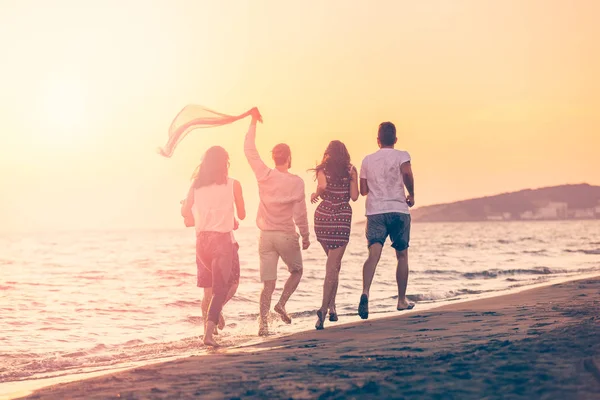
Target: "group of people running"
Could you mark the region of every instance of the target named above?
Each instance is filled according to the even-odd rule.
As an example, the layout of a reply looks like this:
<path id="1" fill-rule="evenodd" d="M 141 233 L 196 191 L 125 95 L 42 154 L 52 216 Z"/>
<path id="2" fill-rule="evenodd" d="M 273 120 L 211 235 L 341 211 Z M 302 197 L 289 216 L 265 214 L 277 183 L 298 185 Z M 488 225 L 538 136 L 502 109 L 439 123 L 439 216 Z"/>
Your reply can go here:
<path id="1" fill-rule="evenodd" d="M 321 163 L 314 168 L 317 186 L 310 198 L 312 203 L 319 203 L 314 215 L 314 229 L 317 239 L 327 256 L 325 279 L 321 306 L 317 312 L 316 330 L 323 329 L 327 313 L 331 322 L 338 321 L 335 301 L 343 255 L 349 241 L 352 222 L 352 209 L 349 202 L 358 200 L 359 194 L 367 197 L 366 202 L 368 257 L 363 267 L 363 290 L 358 307 L 358 313 L 363 320 L 368 318 L 369 291 L 385 241 L 389 236 L 397 257 L 398 310 L 412 309 L 415 305 L 406 298 L 408 275 L 408 252 L 411 220 L 409 210 L 414 204 L 414 184 L 410 156 L 407 152 L 394 149 L 397 139 L 395 125 L 389 121 L 379 125 L 377 141 L 380 149 L 363 160 L 359 175 L 344 144 L 336 139 L 328 145 Z M 240 274 L 239 248 L 233 233 L 238 227 L 238 221 L 247 217 L 241 183 L 228 177 L 229 157 L 224 147 L 216 146 L 208 149 L 193 176 L 187 197 L 182 203 L 182 212 L 186 226 L 195 226 L 196 240 L 197 286 L 204 288 L 202 311 L 204 322 L 204 345 L 218 346 L 213 334 L 225 326 L 221 308 L 234 296 L 239 284 Z M 278 143 L 271 152 L 275 167 L 271 168 L 261 159 L 255 143 L 257 122 L 262 122 L 262 116 L 256 107 L 249 112 L 252 119 L 244 144 L 245 155 L 258 181 L 260 203 L 257 216 L 257 225 L 260 231 L 258 249 L 260 260 L 260 276 L 263 286 L 260 297 L 259 336 L 268 335 L 268 317 L 276 284 L 279 258 L 285 263 L 290 273 L 274 310 L 286 324 L 292 322 L 286 310 L 286 304 L 300 282 L 303 271 L 302 251 L 310 248 L 310 239 L 304 181 L 298 176 L 290 173 L 292 158 L 290 146 Z"/>

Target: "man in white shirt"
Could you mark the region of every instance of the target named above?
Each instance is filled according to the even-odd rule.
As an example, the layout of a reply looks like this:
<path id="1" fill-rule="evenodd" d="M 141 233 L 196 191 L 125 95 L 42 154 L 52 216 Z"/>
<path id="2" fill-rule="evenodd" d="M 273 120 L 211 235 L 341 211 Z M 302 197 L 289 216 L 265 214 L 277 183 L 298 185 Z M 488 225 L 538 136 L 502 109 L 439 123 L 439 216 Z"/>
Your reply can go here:
<path id="1" fill-rule="evenodd" d="M 363 267 L 363 292 L 361 296 L 358 311 L 362 319 L 368 319 L 368 300 L 370 287 L 386 240 L 389 235 L 396 254 L 398 262 L 396 274 L 398 289 L 398 310 L 412 309 L 415 305 L 406 299 L 406 292 L 408 277 L 408 253 L 411 219 L 409 210 L 414 204 L 414 182 L 411 165 L 411 159 L 408 152 L 394 149 L 397 139 L 395 125 L 390 122 L 384 122 L 379 125 L 378 140 L 380 150 L 365 157 L 362 163 L 360 174 L 360 191 L 362 196 L 367 196 L 366 205 L 366 214 L 367 218 L 366 235 L 368 243 L 369 255 Z"/>

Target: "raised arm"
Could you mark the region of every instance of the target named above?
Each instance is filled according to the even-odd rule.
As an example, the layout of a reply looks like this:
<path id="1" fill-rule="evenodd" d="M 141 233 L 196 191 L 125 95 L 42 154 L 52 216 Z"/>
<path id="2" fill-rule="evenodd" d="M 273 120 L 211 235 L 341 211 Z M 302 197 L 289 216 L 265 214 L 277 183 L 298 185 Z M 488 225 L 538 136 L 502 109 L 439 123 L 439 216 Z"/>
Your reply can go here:
<path id="1" fill-rule="evenodd" d="M 234 197 L 237 215 L 240 220 L 244 220 L 246 216 L 245 202 L 243 195 L 242 187 L 239 181 L 235 180 L 234 183 Z"/>
<path id="2" fill-rule="evenodd" d="M 294 204 L 293 209 L 293 217 L 294 221 L 300 232 L 302 238 L 303 248 L 305 251 L 310 245 L 309 236 L 310 236 L 309 232 L 308 217 L 306 199 L 304 185 L 304 181 L 299 181 L 301 182 L 298 186 L 298 191 L 297 200 Z"/>
<path id="3" fill-rule="evenodd" d="M 271 170 L 264 162 L 261 158 L 256 146 L 256 126 L 258 121 L 261 121 L 260 115 L 257 110 L 255 114 L 252 115 L 252 120 L 245 138 L 244 147 L 245 155 L 258 180 L 264 179 L 269 174 Z"/>
<path id="4" fill-rule="evenodd" d="M 411 207 L 415 205 L 414 183 L 414 179 L 412 171 L 411 162 L 409 161 L 401 164 L 401 171 L 405 187 L 408 192 L 407 200 L 407 204 Z"/>

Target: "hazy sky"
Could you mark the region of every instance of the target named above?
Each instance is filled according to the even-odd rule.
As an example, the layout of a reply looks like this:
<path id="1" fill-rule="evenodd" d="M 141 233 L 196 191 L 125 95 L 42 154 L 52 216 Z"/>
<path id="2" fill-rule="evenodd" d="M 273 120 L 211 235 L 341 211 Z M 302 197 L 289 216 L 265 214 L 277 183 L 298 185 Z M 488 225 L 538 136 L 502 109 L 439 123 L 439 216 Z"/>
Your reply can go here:
<path id="1" fill-rule="evenodd" d="M 0 0 L 0 230 L 147 228 L 180 227 L 179 202 L 187 190 L 189 176 L 208 146 L 219 143 L 228 149 L 232 158 L 231 175 L 241 180 L 250 204 L 250 216 L 244 224 L 252 227 L 256 209 L 256 184 L 243 156 L 242 143 L 248 120 L 214 130 L 197 131 L 183 142 L 170 160 L 156 155 L 156 149 L 166 141 L 168 126 L 177 112 L 188 103 L 202 104 L 225 113 L 237 114 L 258 105 L 266 123 L 259 127 L 259 149 L 267 159 L 272 145 L 283 140 L 292 146 L 295 172 L 306 177 L 308 195 L 313 190 L 312 177 L 304 171 L 314 166 L 330 139 L 345 141 L 356 164 L 376 147 L 377 124 L 390 119 L 399 129 L 399 146 L 412 153 L 418 206 L 532 187 L 581 182 L 600 184 L 600 23 L 600 1 L 507 0 L 437 1 L 158 1 Z M 357 217 L 364 212 L 360 203 L 355 210 Z"/>

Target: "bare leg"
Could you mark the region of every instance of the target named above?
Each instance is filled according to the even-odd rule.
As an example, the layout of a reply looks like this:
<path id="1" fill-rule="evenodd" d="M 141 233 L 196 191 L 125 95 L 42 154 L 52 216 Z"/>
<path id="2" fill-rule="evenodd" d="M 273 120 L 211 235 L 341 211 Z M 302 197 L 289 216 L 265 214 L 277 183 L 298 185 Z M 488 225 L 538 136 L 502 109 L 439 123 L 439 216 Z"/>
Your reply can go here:
<path id="1" fill-rule="evenodd" d="M 338 288 L 339 280 L 339 279 L 337 279 L 335 283 L 331 297 L 331 300 L 328 307 L 329 309 L 329 314 L 337 314 L 336 309 L 336 297 Z M 338 278 L 339 278 L 339 274 L 341 269 L 341 263 L 337 271 L 338 275 Z"/>
<path id="2" fill-rule="evenodd" d="M 204 288 L 204 295 L 201 303 L 202 315 L 204 326 L 204 334 L 206 337 L 207 321 L 208 315 L 208 311 L 213 295 L 213 291 L 212 287 L 208 287 L 210 288 Z M 218 334 L 216 327 L 213 332 L 214 333 Z"/>
<path id="3" fill-rule="evenodd" d="M 334 296 L 339 280 L 339 273 L 343 256 L 347 246 L 343 246 L 338 248 L 329 250 L 326 266 L 326 274 L 323 289 L 323 298 L 321 307 L 318 314 L 319 318 L 316 325 L 317 329 L 323 329 L 323 320 L 330 305 L 335 302 Z"/>
<path id="4" fill-rule="evenodd" d="M 333 294 L 331 303 L 329 305 L 329 313 L 332 314 L 336 314 L 335 299 L 337 292 L 338 287 L 337 283 L 336 283 Z M 329 255 L 329 250 L 322 242 L 321 245 L 326 255 Z M 341 263 L 340 266 L 341 268 Z M 339 274 L 339 269 L 338 272 Z"/>
<path id="5" fill-rule="evenodd" d="M 323 243 L 319 242 L 321 245 L 326 255 L 328 255 L 329 251 L 329 250 Z"/>
<path id="6" fill-rule="evenodd" d="M 205 335 L 204 336 L 203 342 L 206 346 L 219 347 L 218 343 L 214 340 L 213 336 L 213 332 L 216 331 L 216 326 L 215 322 L 208 320 L 206 323 Z"/>
<path id="7" fill-rule="evenodd" d="M 208 315 L 208 310 L 210 303 L 213 294 L 212 287 L 208 287 L 210 288 L 204 288 L 204 295 L 201 303 L 202 315 L 205 321 Z"/>
<path id="8" fill-rule="evenodd" d="M 335 296 L 339 280 L 339 274 L 341 267 L 341 262 L 347 246 L 343 246 L 329 251 L 326 267 L 326 274 L 323 291 L 323 298 L 321 310 L 325 313 L 332 304 L 335 304 Z"/>
<path id="9" fill-rule="evenodd" d="M 396 274 L 396 278 L 398 287 L 398 302 L 397 309 L 399 310 L 412 309 L 415 305 L 407 300 L 406 296 L 406 292 L 409 272 L 408 263 L 408 249 L 401 251 L 396 251 L 397 258 L 398 262 Z"/>
<path id="10" fill-rule="evenodd" d="M 212 287 L 210 288 L 204 288 L 204 296 L 201 304 L 202 310 L 202 315 L 204 322 L 206 332 L 206 325 L 208 314 L 208 309 L 213 295 L 213 291 Z M 236 284 L 230 288 L 228 295 L 226 299 L 225 303 L 231 299 L 235 293 L 237 289 L 238 284 Z M 217 326 L 218 329 L 222 330 L 225 326 L 225 322 L 223 314 L 221 312 Z M 216 327 L 213 334 L 218 334 Z"/>
<path id="11" fill-rule="evenodd" d="M 227 297 L 230 286 L 226 280 L 228 270 L 232 267 L 229 259 L 220 256 L 212 258 L 212 298 L 210 301 L 204 338 L 204 344 L 208 346 L 217 346 L 218 344 L 214 341 L 213 336 L 216 331 L 216 326 L 218 323 L 222 312 L 223 306 Z"/>
<path id="12" fill-rule="evenodd" d="M 380 259 L 383 246 L 379 243 L 375 243 L 369 247 L 369 253 L 368 258 L 365 263 L 363 267 L 363 292 L 368 298 L 370 289 L 372 283 L 376 268 Z"/>
<path id="13" fill-rule="evenodd" d="M 225 304 L 231 300 L 235 295 L 239 286 L 239 282 L 235 282 L 229 289 L 225 302 Z"/>
<path id="14" fill-rule="evenodd" d="M 218 326 L 218 321 L 222 315 L 221 311 L 217 311 L 218 313 L 216 320 L 211 320 L 210 314 L 215 312 L 210 308 L 222 308 L 222 304 L 220 307 L 217 305 L 224 300 L 225 295 L 222 293 L 216 293 L 210 288 L 205 289 L 205 293 L 212 293 L 212 297 L 206 311 L 205 316 L 204 323 L 205 328 L 204 332 L 203 343 L 207 346 L 217 347 L 220 345 L 214 340 L 213 336 L 218 335 L 217 324 Z"/>
<path id="15" fill-rule="evenodd" d="M 285 310 L 285 306 L 290 297 L 294 292 L 298 286 L 302 276 L 302 270 L 298 271 L 293 271 L 286 282 L 280 299 L 274 308 L 277 313 L 279 313 L 282 319 L 286 323 L 291 323 L 291 319 Z"/>
<path id="16" fill-rule="evenodd" d="M 379 243 L 374 243 L 369 248 L 369 255 L 363 267 L 363 292 L 361 296 L 358 311 L 359 316 L 363 319 L 368 319 L 368 301 L 369 293 L 377 265 L 380 259 L 383 246 Z"/>
<path id="17" fill-rule="evenodd" d="M 265 281 L 261 292 L 260 301 L 259 331 L 259 336 L 263 336 L 268 334 L 268 320 L 267 320 L 270 308 L 272 296 L 275 289 L 276 283 L 276 279 L 271 281 Z"/>
<path id="18" fill-rule="evenodd" d="M 229 289 L 223 307 L 229 301 L 233 298 L 238 288 L 239 284 L 237 281 L 236 283 L 232 284 Z M 217 325 L 218 329 L 223 330 L 225 326 L 225 319 L 223 314 L 222 311 L 219 317 L 219 321 Z"/>

